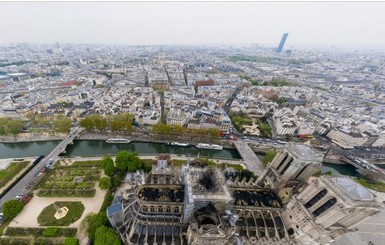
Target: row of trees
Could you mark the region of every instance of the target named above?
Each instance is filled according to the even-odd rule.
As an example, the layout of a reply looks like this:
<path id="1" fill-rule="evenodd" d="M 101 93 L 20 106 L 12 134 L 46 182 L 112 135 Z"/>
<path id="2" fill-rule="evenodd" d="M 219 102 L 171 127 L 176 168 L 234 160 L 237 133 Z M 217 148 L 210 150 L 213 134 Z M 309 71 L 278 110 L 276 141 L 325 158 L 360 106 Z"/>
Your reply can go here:
<path id="1" fill-rule="evenodd" d="M 121 114 L 109 115 L 105 117 L 99 114 L 92 114 L 85 117 L 85 118 L 80 121 L 80 126 L 84 127 L 87 130 L 96 130 L 100 132 L 104 131 L 108 129 L 109 129 L 114 132 L 131 132 L 133 129 L 132 123 L 134 119 L 134 115 L 130 113 L 119 113 Z"/>
<path id="2" fill-rule="evenodd" d="M 29 120 L 27 124 L 27 128 L 28 127 L 30 132 L 44 132 L 48 130 L 46 129 L 49 129 L 53 132 L 68 133 L 70 130 L 72 122 L 72 120 L 68 117 L 62 114 L 60 114 L 49 116 L 47 116 L 40 114 L 27 113 L 27 117 Z"/>
<path id="3" fill-rule="evenodd" d="M 22 120 L 7 118 L 0 118 L 0 135 L 11 135 L 15 136 L 21 132 L 23 128 L 24 123 Z"/>
<path id="4" fill-rule="evenodd" d="M 166 125 L 160 122 L 153 126 L 153 131 L 155 134 L 162 135 L 191 135 L 189 136 L 198 135 L 205 135 L 211 138 L 219 137 L 221 132 L 218 128 L 200 129 L 189 129 L 179 126 L 180 125 L 174 126 L 170 125 Z"/>

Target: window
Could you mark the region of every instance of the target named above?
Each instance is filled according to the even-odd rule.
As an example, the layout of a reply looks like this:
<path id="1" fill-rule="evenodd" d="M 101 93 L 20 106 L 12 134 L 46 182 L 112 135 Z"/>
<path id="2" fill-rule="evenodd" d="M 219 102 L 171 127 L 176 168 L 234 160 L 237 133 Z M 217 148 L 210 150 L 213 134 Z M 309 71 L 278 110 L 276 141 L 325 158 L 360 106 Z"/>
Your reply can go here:
<path id="1" fill-rule="evenodd" d="M 320 215 L 326 211 L 334 205 L 337 201 L 337 199 L 336 198 L 332 198 L 327 201 L 327 202 L 322 205 L 317 209 L 313 212 L 313 215 L 316 217 Z"/>
<path id="2" fill-rule="evenodd" d="M 311 207 L 321 199 L 327 194 L 327 190 L 325 189 L 323 189 L 319 192 L 303 206 L 307 207 L 305 208 L 309 208 Z"/>

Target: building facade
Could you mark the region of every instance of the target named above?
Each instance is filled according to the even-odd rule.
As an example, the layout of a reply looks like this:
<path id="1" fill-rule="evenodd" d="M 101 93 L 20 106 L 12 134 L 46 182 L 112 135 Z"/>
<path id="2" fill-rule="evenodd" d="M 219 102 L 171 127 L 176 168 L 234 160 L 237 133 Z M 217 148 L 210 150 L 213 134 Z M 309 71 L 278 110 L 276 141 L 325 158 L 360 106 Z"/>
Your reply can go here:
<path id="1" fill-rule="evenodd" d="M 346 132 L 336 129 L 331 129 L 327 135 L 325 135 L 333 141 L 333 142 L 342 147 L 348 149 L 352 149 L 356 146 L 360 146 L 364 144 L 366 140 L 362 135 L 358 133 Z"/>
<path id="2" fill-rule="evenodd" d="M 311 240 L 315 242 L 314 244 L 323 244 L 355 227 L 369 217 L 379 212 L 381 205 L 375 201 L 375 196 L 368 190 L 353 180 L 349 177 L 331 177 L 324 176 L 312 179 L 307 187 L 297 195 L 294 195 L 288 204 L 283 215 L 288 228 L 289 234 L 300 240 Z"/>
<path id="3" fill-rule="evenodd" d="M 322 164 L 323 156 L 317 153 L 311 148 L 305 145 L 301 144 L 288 143 L 285 147 L 283 151 L 277 153 L 274 159 L 269 163 L 264 172 L 258 179 L 258 184 L 261 186 L 271 188 L 277 191 L 286 187 L 291 187 L 298 189 L 306 183 L 307 179 L 319 170 Z"/>

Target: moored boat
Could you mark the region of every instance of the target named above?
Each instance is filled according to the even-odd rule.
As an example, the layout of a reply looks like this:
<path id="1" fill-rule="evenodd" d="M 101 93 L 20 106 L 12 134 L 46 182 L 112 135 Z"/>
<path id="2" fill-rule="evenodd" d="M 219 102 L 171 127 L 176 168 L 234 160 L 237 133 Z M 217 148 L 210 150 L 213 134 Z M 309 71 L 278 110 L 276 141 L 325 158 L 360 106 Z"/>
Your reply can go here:
<path id="1" fill-rule="evenodd" d="M 109 143 L 128 143 L 132 142 L 128 139 L 120 138 L 110 138 L 112 139 L 107 139 L 106 142 Z"/>
<path id="2" fill-rule="evenodd" d="M 166 145 L 171 146 L 175 146 L 186 147 L 190 147 L 191 145 L 187 143 L 173 142 L 167 142 L 169 141 L 165 142 Z"/>
<path id="3" fill-rule="evenodd" d="M 223 146 L 218 145 L 214 144 L 198 143 L 200 144 L 196 145 L 197 148 L 202 149 L 207 149 L 218 150 L 222 150 L 223 148 Z"/>

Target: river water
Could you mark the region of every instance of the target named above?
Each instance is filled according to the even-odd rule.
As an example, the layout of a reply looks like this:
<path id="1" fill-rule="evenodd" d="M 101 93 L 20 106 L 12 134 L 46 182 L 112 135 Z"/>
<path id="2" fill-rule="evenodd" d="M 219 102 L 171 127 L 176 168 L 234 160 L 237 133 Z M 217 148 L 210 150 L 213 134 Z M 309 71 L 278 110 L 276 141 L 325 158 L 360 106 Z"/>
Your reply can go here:
<path id="1" fill-rule="evenodd" d="M 68 145 L 66 154 L 65 155 L 70 157 L 77 156 L 101 156 L 107 154 L 115 154 L 122 150 L 125 150 L 137 153 L 141 155 L 151 155 L 159 153 L 167 153 L 179 155 L 196 156 L 199 154 L 203 157 L 222 159 L 239 159 L 241 158 L 236 149 L 224 149 L 220 151 L 200 149 L 193 147 L 188 148 L 182 147 L 167 146 L 161 143 L 136 142 L 132 142 L 128 144 L 108 143 L 102 140 L 91 141 L 83 140 L 75 140 L 73 145 Z M 10 143 L 0 143 L 0 159 L 5 158 L 15 158 L 30 157 L 42 155 L 46 155 L 53 150 L 58 143 L 58 141 L 47 141 L 43 142 Z M 323 163 L 322 172 L 330 171 L 336 174 L 348 175 L 353 176 L 358 176 L 359 174 L 351 165 L 342 165 L 326 163 Z M 261 158 L 263 154 L 257 155 Z"/>

